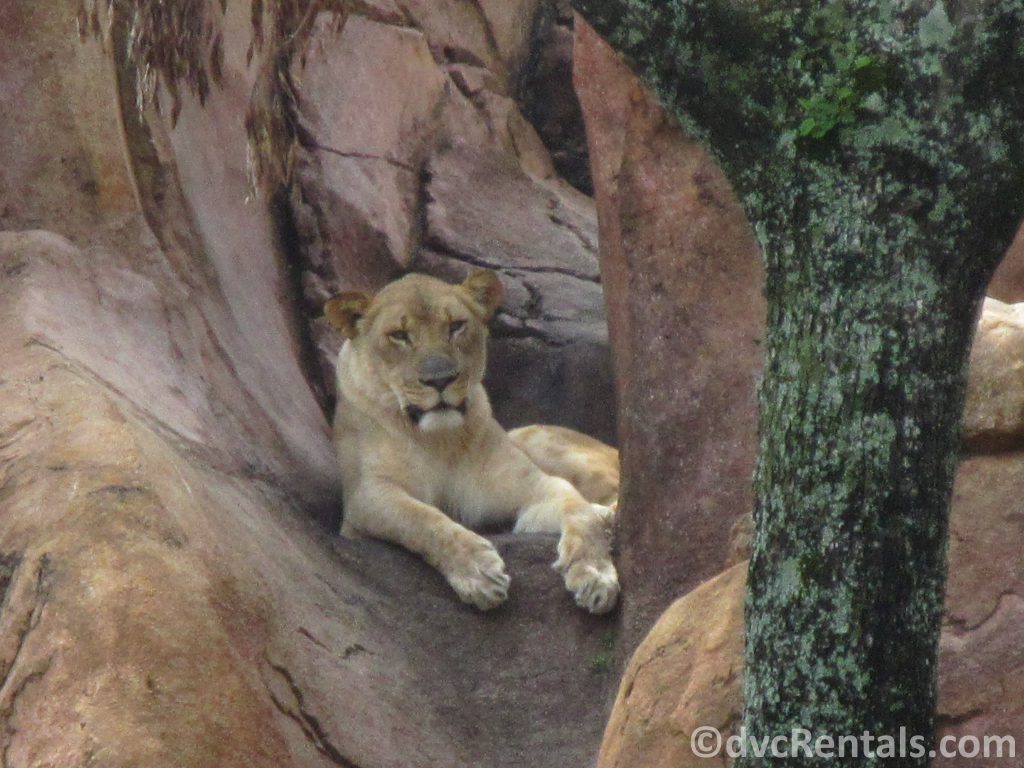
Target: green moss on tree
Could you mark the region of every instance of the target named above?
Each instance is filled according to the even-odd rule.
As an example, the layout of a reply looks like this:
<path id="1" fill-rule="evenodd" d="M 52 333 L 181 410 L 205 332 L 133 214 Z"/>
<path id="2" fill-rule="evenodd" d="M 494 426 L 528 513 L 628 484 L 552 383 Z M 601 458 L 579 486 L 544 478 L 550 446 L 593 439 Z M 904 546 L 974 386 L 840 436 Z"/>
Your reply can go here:
<path id="1" fill-rule="evenodd" d="M 755 738 L 778 735 L 799 727 L 818 735 L 915 733 L 933 734 L 936 650 L 943 603 L 948 511 L 956 462 L 969 347 L 984 287 L 1024 213 L 1024 9 L 1017 0 L 780 2 L 776 0 L 576 0 L 575 6 L 629 61 L 662 101 L 717 157 L 739 193 L 764 249 L 768 314 L 765 375 L 761 390 L 754 540 L 748 593 L 744 723 Z M 842 761 L 851 766 L 922 766 L 928 759 L 863 756 Z M 744 765 L 787 766 L 820 765 L 823 761 L 800 757 L 746 761 Z"/>

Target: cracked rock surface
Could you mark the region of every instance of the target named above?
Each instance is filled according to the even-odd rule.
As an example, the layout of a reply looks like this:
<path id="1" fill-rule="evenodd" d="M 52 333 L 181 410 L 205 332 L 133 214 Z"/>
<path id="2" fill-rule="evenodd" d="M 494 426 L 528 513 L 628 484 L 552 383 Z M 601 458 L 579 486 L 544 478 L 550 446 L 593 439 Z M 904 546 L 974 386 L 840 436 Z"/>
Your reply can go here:
<path id="1" fill-rule="evenodd" d="M 579 156 L 578 134 L 558 137 L 565 118 L 548 115 L 535 131 L 519 106 L 523 88 L 543 88 L 536 72 L 565 70 L 564 2 L 360 0 L 343 28 L 320 16 L 292 76 L 301 99 L 292 189 L 284 197 L 249 198 L 244 117 L 265 49 L 249 65 L 250 3 L 230 0 L 215 21 L 222 36 L 224 79 L 201 106 L 185 93 L 176 125 L 156 112 L 134 113 L 133 71 L 94 42 L 76 40 L 74 1 L 0 3 L 0 153 L 0 664 L 0 752 L 4 766 L 506 768 L 590 765 L 601 741 L 615 658 L 686 585 L 722 572 L 734 521 L 748 505 L 756 299 L 753 258 L 723 194 L 697 155 L 654 111 L 636 110 L 638 122 L 594 134 L 602 175 L 632 164 L 612 185 L 600 174 L 606 264 L 619 270 L 609 291 L 619 384 L 635 407 L 622 417 L 631 457 L 619 541 L 626 593 L 622 619 L 590 617 L 575 608 L 550 565 L 555 544 L 549 537 L 494 537 L 514 581 L 507 606 L 483 615 L 458 603 L 440 577 L 412 555 L 385 544 L 337 540 L 339 489 L 325 415 L 332 339 L 315 319 L 321 299 L 339 288 L 374 288 L 409 267 L 456 279 L 478 264 L 500 267 L 509 293 L 493 344 L 491 390 L 507 423 L 559 421 L 608 439 L 614 424 L 594 207 L 564 164 Z M 943 641 L 943 728 L 960 733 L 1021 732 L 1021 487 L 1024 457 L 1000 442 L 1001 453 L 972 456 L 961 467 L 953 525 L 948 626 Z M 633 700 L 653 703 L 622 732 L 622 765 L 643 768 L 660 717 L 702 711 L 708 679 L 734 702 L 740 581 L 734 568 L 677 605 L 679 646 L 633 662 Z M 670 195 L 678 194 L 694 218 L 646 230 Z M 665 435 L 694 437 L 678 450 L 659 450 Z M 536 50 L 537 39 L 555 40 L 561 51 Z M 651 137 L 650 145 L 624 144 L 626 135 Z M 620 77 L 597 60 L 591 74 Z M 626 249 L 643 260 L 623 271 Z M 664 692 L 685 690 L 686 707 Z"/>
<path id="2" fill-rule="evenodd" d="M 594 201 L 558 175 L 572 154 L 578 167 L 585 158 L 582 125 L 571 82 L 571 47 L 566 51 L 569 17 L 563 4 L 549 0 L 453 1 L 398 3 L 395 15 L 350 15 L 340 30 L 330 14 L 321 13 L 302 55 L 291 62 L 301 129 L 296 151 L 296 185 L 291 197 L 308 317 L 316 318 L 329 295 L 340 290 L 374 290 L 408 269 L 460 280 L 474 267 L 490 267 L 502 273 L 509 299 L 493 330 L 490 379 L 497 417 L 508 426 L 554 421 L 615 443 L 615 408 L 597 253 L 597 222 Z M 547 143 L 525 116 L 518 95 L 538 114 L 537 103 L 561 88 L 559 102 L 577 115 L 558 132 L 551 127 L 556 118 L 543 114 Z M 319 364 L 328 381 L 339 342 L 322 322 L 314 324 Z"/>
<path id="3" fill-rule="evenodd" d="M 555 557 L 553 538 L 495 536 L 513 580 L 508 605 L 484 615 L 460 604 L 438 574 L 402 549 L 336 538 L 340 495 L 319 382 L 321 358 L 308 329 L 307 294 L 317 292 L 319 268 L 367 282 L 388 277 L 422 243 L 430 175 L 449 180 L 472 170 L 447 158 L 411 103 L 403 121 L 389 134 L 381 117 L 380 144 L 313 132 L 324 149 L 302 147 L 322 168 L 302 168 L 333 194 L 281 215 L 281 199 L 248 198 L 244 117 L 260 57 L 247 66 L 250 4 L 229 0 L 221 24 L 224 88 L 213 88 L 204 107 L 186 94 L 176 124 L 154 112 L 135 114 L 132 72 L 93 41 L 78 41 L 72 0 L 43 3 L 0 3 L 0 91 L 7 115 L 0 123 L 0 534 L 0 746 L 4 766 L 101 766 L 452 768 L 586 765 L 596 752 L 611 680 L 602 659 L 615 623 L 577 610 L 550 565 Z M 531 3 L 401 3 L 373 0 L 349 20 L 359 37 L 323 40 L 331 56 L 370 44 L 403 79 L 421 74 L 428 122 L 439 117 L 433 100 L 479 87 L 501 125 L 493 130 L 538 161 L 527 170 L 507 155 L 509 186 L 537 184 L 534 217 L 575 251 L 524 257 L 507 326 L 537 322 L 539 330 L 509 332 L 508 343 L 549 349 L 550 382 L 579 372 L 554 365 L 555 353 L 576 344 L 565 323 L 591 327 L 601 314 L 569 289 L 564 303 L 553 298 L 566 281 L 578 281 L 597 302 L 595 262 L 572 229 L 594 228 L 589 202 L 554 178 L 532 177 L 545 156 L 508 97 L 500 94 L 531 35 Z M 452 251 L 486 252 L 485 231 L 454 228 Z M 303 99 L 310 125 L 340 121 L 327 97 Z M 311 248 L 294 255 L 298 232 L 324 241 L 323 264 L 315 265 Z M 463 104 L 487 136 L 491 130 L 477 105 Z M 437 197 L 456 216 L 454 192 L 438 188 Z M 447 270 L 469 268 L 441 247 Z M 592 339 L 596 365 L 608 344 Z M 404 130 L 425 131 L 421 148 Z M 600 383 L 579 374 L 581 391 Z M 310 52 L 307 85 L 319 64 Z"/>

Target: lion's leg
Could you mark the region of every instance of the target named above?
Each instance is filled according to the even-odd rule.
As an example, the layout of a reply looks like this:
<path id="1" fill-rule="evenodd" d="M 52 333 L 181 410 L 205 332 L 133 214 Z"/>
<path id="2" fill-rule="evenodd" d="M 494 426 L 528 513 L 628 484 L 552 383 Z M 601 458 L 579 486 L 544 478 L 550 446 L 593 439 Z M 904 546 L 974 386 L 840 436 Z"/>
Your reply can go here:
<path id="1" fill-rule="evenodd" d="M 347 500 L 342 534 L 352 536 L 364 536 L 392 541 L 421 556 L 431 565 L 439 570 L 462 600 L 484 610 L 496 607 L 506 600 L 510 581 L 500 556 L 488 540 L 458 524 L 438 509 L 414 498 L 397 486 L 383 485 L 355 494 Z"/>
<path id="2" fill-rule="evenodd" d="M 563 479 L 544 475 L 538 471 L 527 499 L 518 516 L 514 530 L 521 533 L 534 532 L 559 532 L 558 558 L 553 566 L 563 574 L 567 589 L 572 592 L 578 605 L 594 613 L 605 613 L 614 607 L 619 591 L 617 574 L 610 555 L 610 534 L 613 512 L 607 507 L 587 502 L 573 486 Z"/>

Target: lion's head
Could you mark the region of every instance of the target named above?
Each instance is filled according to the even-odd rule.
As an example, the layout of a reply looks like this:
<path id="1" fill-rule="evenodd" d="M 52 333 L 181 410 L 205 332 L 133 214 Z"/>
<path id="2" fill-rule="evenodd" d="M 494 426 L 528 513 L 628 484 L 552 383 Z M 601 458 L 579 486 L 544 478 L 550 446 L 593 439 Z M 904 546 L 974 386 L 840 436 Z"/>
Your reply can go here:
<path id="1" fill-rule="evenodd" d="M 502 300 L 502 289 L 497 274 L 488 270 L 475 271 L 462 285 L 452 285 L 426 275 L 412 274 L 391 283 L 374 296 L 348 291 L 330 300 L 325 307 L 325 316 L 350 342 L 360 364 L 372 378 L 382 382 L 393 395 L 395 407 L 424 432 L 458 427 L 463 423 L 469 390 L 482 381 L 486 364 L 487 324 Z"/>

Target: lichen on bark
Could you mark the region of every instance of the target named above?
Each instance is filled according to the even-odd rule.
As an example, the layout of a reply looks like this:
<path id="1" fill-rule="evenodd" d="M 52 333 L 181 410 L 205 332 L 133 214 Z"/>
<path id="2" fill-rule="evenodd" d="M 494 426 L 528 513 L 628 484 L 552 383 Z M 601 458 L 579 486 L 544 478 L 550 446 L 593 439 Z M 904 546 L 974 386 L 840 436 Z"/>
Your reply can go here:
<path id="1" fill-rule="evenodd" d="M 825 3 L 767 0 L 575 0 L 576 10 L 614 45 L 686 128 L 708 146 L 736 188 L 763 246 L 768 307 L 765 375 L 761 389 L 754 539 L 746 619 L 745 726 L 756 739 L 806 728 L 816 735 L 896 735 L 901 727 L 930 739 L 934 728 L 936 650 L 943 600 L 948 510 L 957 455 L 968 351 L 983 289 L 1024 213 L 1024 35 L 1024 5 L 1010 0 L 835 0 Z M 861 755 L 849 765 L 921 766 L 927 756 Z M 820 765 L 822 760 L 802 756 L 745 760 L 744 765 Z"/>

